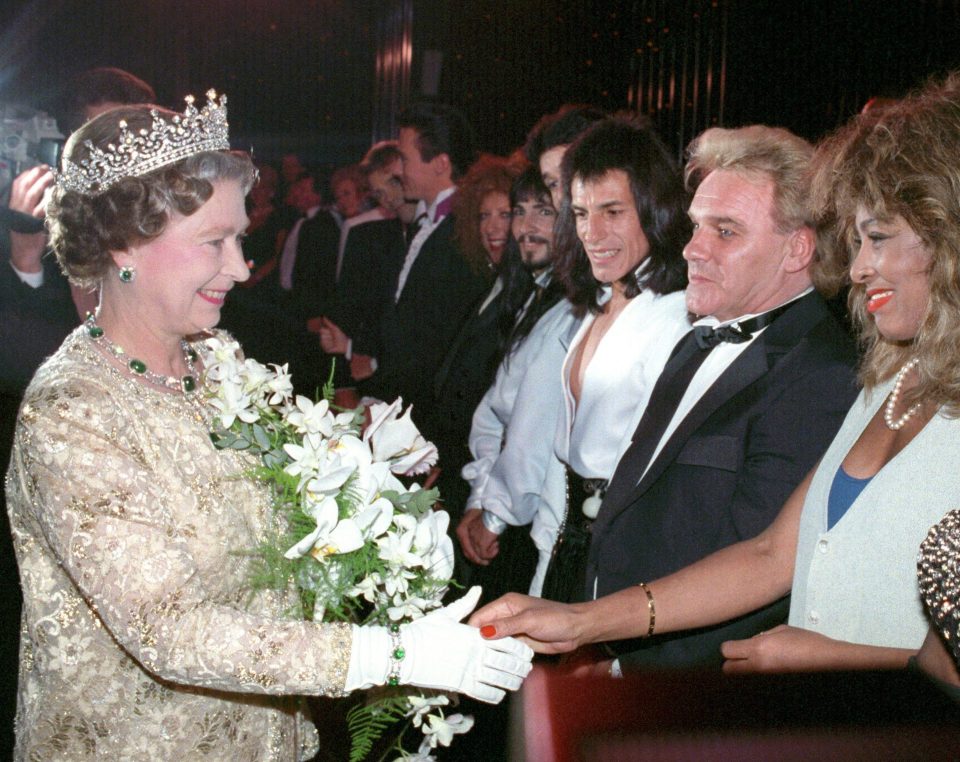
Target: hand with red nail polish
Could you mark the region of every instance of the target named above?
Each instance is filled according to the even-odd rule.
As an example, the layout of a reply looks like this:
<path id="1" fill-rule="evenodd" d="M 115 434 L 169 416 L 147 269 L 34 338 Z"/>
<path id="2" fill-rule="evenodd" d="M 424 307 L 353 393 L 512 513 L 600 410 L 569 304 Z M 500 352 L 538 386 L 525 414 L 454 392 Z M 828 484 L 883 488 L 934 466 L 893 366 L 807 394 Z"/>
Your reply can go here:
<path id="1" fill-rule="evenodd" d="M 585 609 L 579 604 L 568 605 L 533 597 L 511 593 L 480 609 L 471 616 L 469 624 L 480 627 L 481 636 L 489 640 L 511 636 L 530 646 L 535 652 L 552 654 L 572 651 L 584 643 Z"/>

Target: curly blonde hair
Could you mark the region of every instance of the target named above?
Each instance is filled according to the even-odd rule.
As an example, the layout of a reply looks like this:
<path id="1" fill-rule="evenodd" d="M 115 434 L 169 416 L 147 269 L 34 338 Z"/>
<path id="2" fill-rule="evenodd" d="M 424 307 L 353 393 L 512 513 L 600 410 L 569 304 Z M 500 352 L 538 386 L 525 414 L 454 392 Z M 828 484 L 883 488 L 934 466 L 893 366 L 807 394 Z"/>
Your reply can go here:
<path id="1" fill-rule="evenodd" d="M 819 145 L 813 165 L 813 206 L 819 225 L 818 258 L 814 266 L 814 283 L 830 292 L 851 284 L 849 300 L 851 315 L 859 331 L 864 357 L 859 375 L 867 390 L 888 379 L 912 357 L 918 357 L 920 382 L 907 396 L 908 401 L 923 399 L 940 405 L 949 416 L 960 416 L 960 74 L 954 73 L 941 82 L 935 82 L 877 114 L 869 113 L 857 117 Z M 865 287 L 850 282 L 849 269 L 855 255 L 855 215 L 859 206 L 882 218 L 902 217 L 930 251 L 929 302 L 915 339 L 895 342 L 882 336 L 866 310 Z"/>
<path id="2" fill-rule="evenodd" d="M 478 274 L 488 277 L 490 271 L 487 253 L 483 246 L 479 226 L 480 207 L 486 197 L 492 193 L 501 193 L 508 198 L 513 182 L 523 169 L 522 163 L 505 158 L 483 153 L 478 160 L 470 167 L 458 185 L 458 192 L 454 198 L 455 236 L 463 256 L 473 270 Z"/>
<path id="3" fill-rule="evenodd" d="M 104 192 L 90 194 L 56 188 L 47 209 L 47 225 L 53 250 L 63 271 L 72 282 L 82 287 L 96 287 L 114 265 L 110 252 L 122 250 L 134 242 L 149 240 L 160 235 L 168 223 L 171 211 L 188 216 L 198 210 L 213 194 L 213 182 L 228 179 L 238 181 L 244 194 L 248 193 L 256 178 L 256 170 L 248 154 L 242 152 L 214 151 L 199 153 L 168 166 L 138 177 L 124 177 Z M 90 154 L 87 142 L 101 148 L 119 141 L 119 122 L 124 119 L 132 130 L 152 127 L 151 109 L 155 109 L 169 121 L 175 113 L 155 106 L 140 105 L 116 108 L 102 114 L 87 123 L 71 136 L 65 148 L 65 157 L 78 164 Z"/>

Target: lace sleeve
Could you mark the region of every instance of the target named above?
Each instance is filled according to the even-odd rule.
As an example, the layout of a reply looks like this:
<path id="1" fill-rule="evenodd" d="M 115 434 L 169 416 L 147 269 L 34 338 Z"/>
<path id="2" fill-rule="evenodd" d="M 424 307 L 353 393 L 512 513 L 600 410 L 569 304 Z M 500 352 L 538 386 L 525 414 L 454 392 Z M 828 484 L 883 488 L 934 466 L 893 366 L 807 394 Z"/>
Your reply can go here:
<path id="1" fill-rule="evenodd" d="M 324 625 L 285 619 L 283 595 L 252 596 L 244 587 L 246 566 L 238 551 L 249 549 L 256 539 L 258 486 L 236 476 L 238 468 L 221 465 L 230 455 L 214 450 L 198 417 L 170 414 L 171 403 L 151 393 L 134 402 L 79 381 L 55 391 L 31 398 L 22 411 L 12 476 L 22 497 L 13 509 L 15 534 L 34 551 L 25 555 L 25 577 L 44 577 L 44 593 L 62 585 L 61 600 L 78 594 L 123 650 L 156 677 L 176 683 L 236 692 L 342 695 L 351 643 L 348 625 Z"/>

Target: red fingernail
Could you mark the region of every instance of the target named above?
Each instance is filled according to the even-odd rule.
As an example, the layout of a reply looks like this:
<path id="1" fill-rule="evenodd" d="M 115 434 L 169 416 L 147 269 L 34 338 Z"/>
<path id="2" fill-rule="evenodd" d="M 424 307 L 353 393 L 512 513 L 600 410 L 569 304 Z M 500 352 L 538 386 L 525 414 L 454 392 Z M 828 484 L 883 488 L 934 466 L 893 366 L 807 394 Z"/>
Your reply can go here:
<path id="1" fill-rule="evenodd" d="M 482 637 L 489 639 L 495 637 L 497 632 L 495 626 L 491 625 L 485 625 L 479 629 Z"/>

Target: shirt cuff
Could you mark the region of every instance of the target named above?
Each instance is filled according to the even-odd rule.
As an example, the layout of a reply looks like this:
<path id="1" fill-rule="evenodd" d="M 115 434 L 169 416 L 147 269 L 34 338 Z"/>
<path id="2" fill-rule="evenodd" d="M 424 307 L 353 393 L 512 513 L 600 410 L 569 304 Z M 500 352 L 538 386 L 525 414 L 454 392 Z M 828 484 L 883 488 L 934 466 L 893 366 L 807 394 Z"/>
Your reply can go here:
<path id="1" fill-rule="evenodd" d="M 623 677 L 623 674 L 619 660 L 620 659 L 614 659 L 610 666 L 610 670 L 609 673 L 611 677 L 619 679 Z"/>
<path id="2" fill-rule="evenodd" d="M 489 531 L 498 535 L 503 533 L 507 527 L 509 525 L 499 517 L 486 510 L 483 510 L 481 516 L 481 520 L 485 528 Z"/>
<path id="3" fill-rule="evenodd" d="M 27 285 L 33 288 L 40 288 L 44 282 L 44 273 L 42 269 L 38 272 L 23 272 L 17 269 L 11 262 L 10 265 L 20 280 Z"/>

